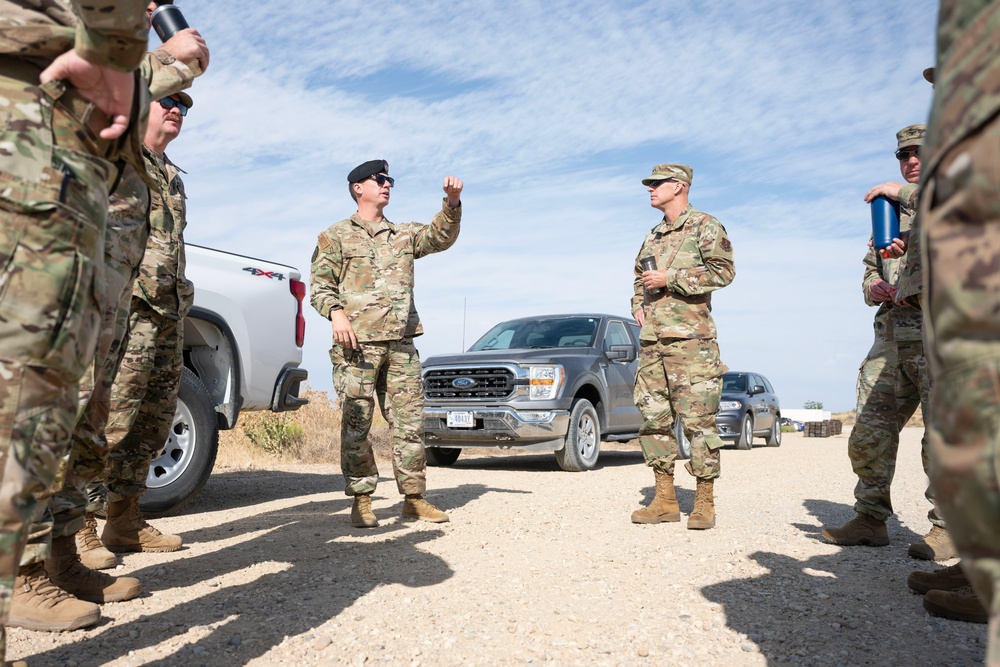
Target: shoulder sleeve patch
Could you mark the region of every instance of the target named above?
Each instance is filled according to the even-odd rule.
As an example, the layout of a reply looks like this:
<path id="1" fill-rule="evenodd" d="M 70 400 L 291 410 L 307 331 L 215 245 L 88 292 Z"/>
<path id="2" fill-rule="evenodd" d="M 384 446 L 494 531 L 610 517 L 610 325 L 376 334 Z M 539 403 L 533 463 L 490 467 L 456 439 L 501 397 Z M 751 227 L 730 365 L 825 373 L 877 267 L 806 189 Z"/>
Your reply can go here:
<path id="1" fill-rule="evenodd" d="M 732 246 L 728 238 L 724 237 L 721 241 L 720 244 L 724 251 L 728 252 L 732 252 Z"/>

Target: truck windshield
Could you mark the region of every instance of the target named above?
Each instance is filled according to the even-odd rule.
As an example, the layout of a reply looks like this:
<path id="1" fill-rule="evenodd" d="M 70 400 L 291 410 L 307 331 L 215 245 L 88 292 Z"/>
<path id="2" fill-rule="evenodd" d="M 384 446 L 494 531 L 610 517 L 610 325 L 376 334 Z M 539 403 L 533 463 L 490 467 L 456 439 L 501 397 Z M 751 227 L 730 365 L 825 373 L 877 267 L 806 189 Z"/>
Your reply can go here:
<path id="1" fill-rule="evenodd" d="M 501 323 L 494 327 L 468 349 L 471 351 L 547 348 L 590 347 L 594 345 L 599 322 L 599 318 L 581 317 L 568 318 L 524 319 Z"/>

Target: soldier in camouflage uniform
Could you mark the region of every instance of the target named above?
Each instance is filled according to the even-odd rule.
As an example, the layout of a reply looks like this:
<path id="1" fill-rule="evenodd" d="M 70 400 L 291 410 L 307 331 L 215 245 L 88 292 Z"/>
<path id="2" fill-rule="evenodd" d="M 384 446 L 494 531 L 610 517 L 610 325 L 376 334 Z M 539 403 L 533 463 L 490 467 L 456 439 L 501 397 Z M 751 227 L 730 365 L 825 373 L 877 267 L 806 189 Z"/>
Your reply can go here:
<path id="1" fill-rule="evenodd" d="M 164 154 L 167 145 L 177 137 L 192 100 L 186 93 L 177 93 L 152 103 L 150 110 L 150 128 L 147 132 L 144 153 L 148 173 L 154 176 L 159 186 L 151 191 L 148 238 L 138 275 L 134 285 L 129 312 L 127 348 L 111 391 L 110 412 L 106 433 L 109 450 L 107 477 L 108 504 L 107 521 L 100 539 L 113 552 L 164 552 L 178 550 L 183 542 L 179 536 L 163 534 L 144 520 L 139 509 L 139 500 L 145 489 L 151 459 L 167 440 L 174 413 L 183 364 L 183 320 L 193 303 L 193 285 L 184 277 L 185 259 L 182 232 L 186 224 L 184 191 L 178 168 Z"/>
<path id="2" fill-rule="evenodd" d="M 650 193 L 651 206 L 664 212 L 664 219 L 648 233 L 635 262 L 634 295 L 630 307 L 641 328 L 641 348 L 634 392 L 635 403 L 645 419 L 639 434 L 646 464 L 654 470 L 657 491 L 651 504 L 632 513 L 632 523 L 680 522 L 673 477 L 679 447 L 674 434 L 674 419 L 682 419 L 685 435 L 691 443 L 691 457 L 686 469 L 697 478 L 695 504 L 686 526 L 690 529 L 709 529 L 715 526 L 714 481 L 719 477 L 721 441 L 714 425 L 721 394 L 721 376 L 728 368 L 721 362 L 711 310 L 711 292 L 730 284 L 735 276 L 732 246 L 722 224 L 713 217 L 694 209 L 687 201 L 694 171 L 684 164 L 655 165 L 650 177 L 642 181 Z M 639 261 L 650 256 L 656 260 L 656 270 L 644 270 Z"/>
<path id="3" fill-rule="evenodd" d="M 981 621 L 989 618 L 989 643 L 985 664 L 1000 667 L 1000 450 L 1000 250 L 1000 57 L 995 46 L 1000 29 L 1000 0 L 942 0 L 939 16 L 934 100 L 931 113 L 920 204 L 924 304 L 926 345 L 934 390 L 928 420 L 932 483 L 938 505 L 947 522 L 973 589 L 929 590 L 923 604 L 929 612 L 959 620 Z"/>
<path id="4" fill-rule="evenodd" d="M 444 179 L 445 204 L 429 226 L 417 223 L 393 224 L 383 216 L 394 180 L 388 176 L 388 163 L 374 159 L 357 167 L 348 174 L 349 191 L 359 207 L 354 215 L 335 224 L 319 235 L 311 266 L 311 303 L 316 310 L 332 322 L 334 345 L 330 350 L 334 385 L 342 408 L 341 459 L 346 494 L 354 497 L 351 518 L 353 527 L 375 527 L 379 525 L 371 507 L 371 495 L 377 486 L 378 472 L 368 436 L 373 417 L 375 395 L 392 433 L 393 467 L 398 491 L 405 495 L 402 516 L 433 522 L 448 522 L 448 515 L 425 500 L 426 480 L 423 435 L 423 400 L 420 360 L 412 338 L 424 333 L 413 301 L 414 259 L 445 250 L 454 245 L 460 231 L 462 181 L 450 175 Z"/>
<path id="5" fill-rule="evenodd" d="M 858 480 L 855 490 L 857 516 L 840 528 L 827 528 L 822 531 L 824 539 L 839 545 L 885 546 L 889 543 L 886 521 L 893 513 L 890 488 L 894 474 L 900 431 L 920 405 L 925 415 L 929 409 L 930 387 L 922 340 L 922 313 L 918 305 L 896 298 L 905 260 L 888 251 L 883 255 L 870 247 L 864 261 L 865 273 L 862 288 L 867 305 L 880 305 L 875 317 L 875 342 L 859 370 L 856 421 L 848 442 L 848 454 Z M 866 203 L 881 195 L 900 202 L 900 236 L 908 237 L 916 205 L 921 162 L 919 153 L 927 131 L 925 125 L 910 125 L 898 131 L 896 155 L 905 184 L 889 182 L 872 188 L 865 195 Z M 948 560 L 957 555 L 941 517 L 933 507 L 927 515 L 933 526 L 923 540 L 910 546 L 908 552 L 913 557 L 931 560 Z M 921 455 L 925 473 L 928 468 L 925 433 Z M 929 487 L 926 498 L 934 502 Z"/>
<path id="6" fill-rule="evenodd" d="M 115 578 L 88 569 L 94 567 L 114 567 L 116 560 L 93 534 L 87 542 L 83 519 L 88 503 L 88 486 L 104 476 L 107 458 L 104 428 L 107 421 L 111 385 L 122 354 L 121 342 L 125 336 L 133 280 L 142 256 L 148 232 L 149 188 L 132 166 L 127 166 L 112 194 L 105 237 L 104 258 L 105 262 L 102 323 L 94 363 L 81 380 L 80 395 L 83 412 L 74 430 L 64 483 L 57 489 L 35 495 L 38 502 L 51 502 L 52 540 L 51 553 L 46 557 L 46 545 L 38 536 L 46 534 L 43 524 L 34 524 L 20 566 L 26 568 L 44 560 L 46 575 L 51 583 L 80 599 L 101 603 L 131 599 L 141 591 L 139 580 L 128 577 Z M 147 54 L 139 69 L 152 94 L 169 94 L 188 86 L 208 62 L 207 46 L 195 29 L 188 29 L 179 33 L 156 51 Z M 15 595 L 11 613 L 19 626 L 40 630 L 54 630 L 50 612 L 30 595 Z M 107 557 L 95 563 L 93 542 Z M 91 514 L 86 526 L 97 525 Z"/>
<path id="7" fill-rule="evenodd" d="M 0 392 L 0 460 L 3 471 L 0 501 L 0 620 L 6 625 L 14 587 L 40 593 L 39 604 L 56 609 L 69 628 L 96 623 L 101 613 L 96 605 L 74 599 L 47 583 L 41 563 L 18 574 L 18 566 L 30 526 L 38 508 L 34 495 L 52 486 L 67 448 L 77 412 L 77 387 L 94 354 L 99 320 L 103 242 L 109 183 L 116 177 L 119 160 L 139 164 L 136 137 L 142 137 L 133 71 L 145 52 L 146 30 L 142 1 L 106 0 L 88 3 L 0 0 L 0 96 L 4 101 L 0 125 L 0 296 Z M 0 629 L 0 661 L 5 653 L 5 636 Z"/>

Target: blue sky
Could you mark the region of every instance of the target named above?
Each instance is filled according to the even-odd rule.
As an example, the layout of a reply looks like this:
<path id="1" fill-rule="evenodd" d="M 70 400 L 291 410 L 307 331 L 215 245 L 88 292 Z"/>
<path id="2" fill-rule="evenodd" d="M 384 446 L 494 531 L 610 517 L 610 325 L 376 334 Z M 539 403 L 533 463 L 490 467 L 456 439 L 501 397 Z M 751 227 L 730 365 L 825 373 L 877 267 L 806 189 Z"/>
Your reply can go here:
<path id="1" fill-rule="evenodd" d="M 861 196 L 872 185 L 900 178 L 893 134 L 904 125 L 926 121 L 932 92 L 920 73 L 933 62 L 937 3 L 930 0 L 701 2 L 341 2 L 298 0 L 281 3 L 182 2 L 185 17 L 205 35 L 212 52 L 211 67 L 190 91 L 195 101 L 182 135 L 167 152 L 187 173 L 188 241 L 291 264 L 306 276 L 318 232 L 355 211 L 346 189 L 347 171 L 367 159 L 385 158 L 397 183 L 385 215 L 394 222 L 428 221 L 440 208 L 442 178 L 454 174 L 465 180 L 463 229 L 455 247 L 417 262 L 416 301 L 427 334 L 416 340 L 422 356 L 461 350 L 500 320 L 535 314 L 588 311 L 628 314 L 633 262 L 646 232 L 660 221 L 639 181 L 659 162 L 682 162 L 694 167 L 691 203 L 723 221 L 735 249 L 737 279 L 712 299 L 723 360 L 735 370 L 755 370 L 769 377 L 787 408 L 815 399 L 834 411 L 852 409 L 857 369 L 872 343 L 872 310 L 864 305 L 859 285 L 871 218 Z M 304 364 L 314 387 L 330 390 L 330 324 L 309 308 Z"/>

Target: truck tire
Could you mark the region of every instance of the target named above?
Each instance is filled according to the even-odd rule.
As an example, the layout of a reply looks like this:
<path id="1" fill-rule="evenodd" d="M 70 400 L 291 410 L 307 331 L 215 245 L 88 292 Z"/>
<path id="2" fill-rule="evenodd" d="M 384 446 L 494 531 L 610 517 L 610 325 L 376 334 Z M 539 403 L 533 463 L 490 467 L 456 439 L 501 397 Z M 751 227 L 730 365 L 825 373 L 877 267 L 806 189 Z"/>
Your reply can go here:
<path id="1" fill-rule="evenodd" d="M 449 466 L 455 463 L 461 454 L 461 448 L 425 447 L 425 456 L 427 465 L 439 467 Z"/>
<path id="2" fill-rule="evenodd" d="M 740 450 L 752 450 L 753 426 L 753 417 L 747 412 L 740 421 L 740 429 L 738 437 L 736 441 L 736 448 Z"/>
<path id="3" fill-rule="evenodd" d="M 157 517 L 176 512 L 190 503 L 206 484 L 215 462 L 218 448 L 218 432 L 216 416 L 211 397 L 201 381 L 189 368 L 183 368 L 177 403 L 177 409 L 173 420 L 170 435 L 162 450 L 153 458 L 147 479 L 147 492 L 141 497 L 140 508 L 146 517 Z"/>
<path id="4" fill-rule="evenodd" d="M 563 470 L 575 472 L 590 470 L 596 465 L 600 451 L 601 437 L 600 424 L 596 410 L 588 399 L 579 398 L 574 401 L 571 411 L 569 427 L 565 440 L 563 448 L 555 452 L 557 463 Z"/>

